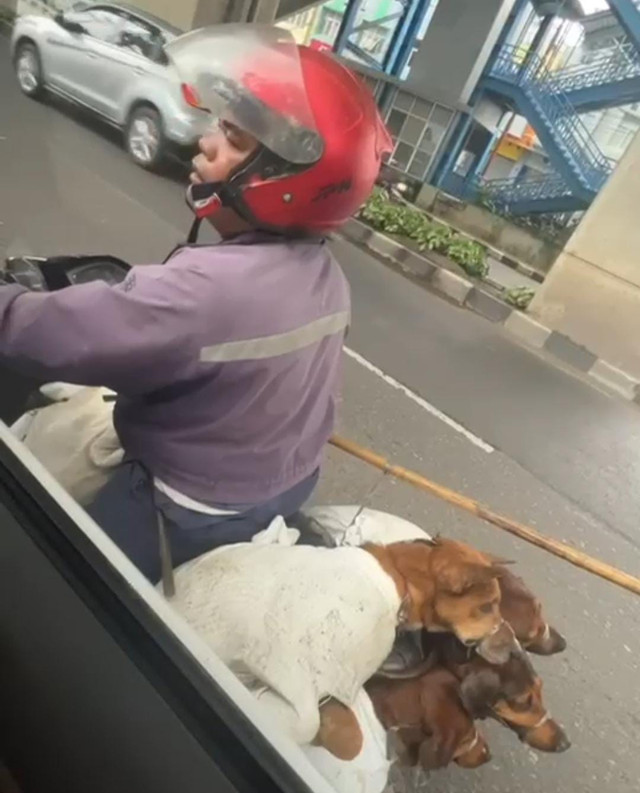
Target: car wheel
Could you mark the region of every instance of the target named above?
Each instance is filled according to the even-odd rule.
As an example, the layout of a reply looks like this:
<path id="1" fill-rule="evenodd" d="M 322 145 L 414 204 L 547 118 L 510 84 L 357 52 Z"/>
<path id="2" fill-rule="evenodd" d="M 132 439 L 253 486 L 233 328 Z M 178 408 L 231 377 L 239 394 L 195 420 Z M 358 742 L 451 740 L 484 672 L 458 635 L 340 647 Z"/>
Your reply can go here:
<path id="1" fill-rule="evenodd" d="M 140 106 L 131 113 L 125 132 L 125 139 L 126 147 L 132 158 L 139 166 L 149 170 L 157 169 L 164 159 L 167 146 L 163 131 L 162 120 L 157 110 L 147 106 Z"/>
<path id="2" fill-rule="evenodd" d="M 23 93 L 29 97 L 36 98 L 42 94 L 44 87 L 43 74 L 40 56 L 35 45 L 31 43 L 26 42 L 19 45 L 15 56 L 14 63 L 17 81 Z"/>

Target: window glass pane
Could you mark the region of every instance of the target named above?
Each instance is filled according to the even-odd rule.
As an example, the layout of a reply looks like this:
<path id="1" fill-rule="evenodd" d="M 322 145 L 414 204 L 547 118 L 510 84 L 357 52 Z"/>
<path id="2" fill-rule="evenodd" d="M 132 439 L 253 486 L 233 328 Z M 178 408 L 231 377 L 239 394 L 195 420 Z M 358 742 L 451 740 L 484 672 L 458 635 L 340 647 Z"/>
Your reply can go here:
<path id="1" fill-rule="evenodd" d="M 452 117 L 452 113 L 449 109 L 439 105 L 436 105 L 429 120 L 430 124 L 434 126 L 438 126 L 447 127 Z"/>
<path id="2" fill-rule="evenodd" d="M 412 111 L 413 114 L 422 118 L 427 118 L 431 112 L 433 108 L 433 103 L 419 98 L 416 98 Z"/>
<path id="3" fill-rule="evenodd" d="M 404 170 L 406 168 L 413 153 L 414 149 L 413 147 L 401 142 L 397 144 L 392 160 L 392 164 L 397 167 Z"/>
<path id="4" fill-rule="evenodd" d="M 77 24 L 81 25 L 87 35 L 102 41 L 114 44 L 118 42 L 121 32 L 125 24 L 125 20 L 122 16 L 107 10 L 96 9 L 79 12 L 73 12 L 66 15 L 67 19 Z"/>
<path id="5" fill-rule="evenodd" d="M 151 59 L 157 59 L 159 50 L 164 42 L 154 29 L 140 21 L 133 18 L 128 18 L 125 22 L 116 42 L 120 46 Z"/>
<path id="6" fill-rule="evenodd" d="M 316 30 L 316 34 L 319 39 L 328 43 L 333 44 L 338 33 L 342 19 L 342 14 L 323 7 Z"/>
<path id="7" fill-rule="evenodd" d="M 414 145 L 416 145 L 421 136 L 425 126 L 425 122 L 421 119 L 416 118 L 412 115 L 408 115 L 399 135 L 401 140 Z"/>
<path id="8" fill-rule="evenodd" d="M 410 94 L 404 91 L 398 91 L 393 103 L 394 107 L 400 109 L 409 111 L 412 110 L 415 101 L 413 95 Z"/>
<path id="9" fill-rule="evenodd" d="M 405 11 L 405 2 L 401 0 L 360 0 L 359 6 L 354 25 L 342 55 L 374 68 L 381 66 L 390 44 L 396 27 L 402 18 Z"/>
<path id="10" fill-rule="evenodd" d="M 435 150 L 437 143 L 434 139 L 434 129 L 428 125 L 424 132 L 423 138 L 421 140 L 418 146 L 420 150 L 432 153 Z"/>
<path id="11" fill-rule="evenodd" d="M 417 150 L 408 171 L 408 173 L 420 179 L 424 178 L 425 173 L 431 159 L 430 154 Z"/>
<path id="12" fill-rule="evenodd" d="M 428 123 L 429 128 L 432 130 L 434 145 L 437 146 L 445 133 L 451 120 L 452 114 L 450 110 L 441 106 L 436 106 L 433 111 Z"/>
<path id="13" fill-rule="evenodd" d="M 387 127 L 392 136 L 398 136 L 402 128 L 407 117 L 406 114 L 394 109 L 391 112 L 387 120 Z"/>

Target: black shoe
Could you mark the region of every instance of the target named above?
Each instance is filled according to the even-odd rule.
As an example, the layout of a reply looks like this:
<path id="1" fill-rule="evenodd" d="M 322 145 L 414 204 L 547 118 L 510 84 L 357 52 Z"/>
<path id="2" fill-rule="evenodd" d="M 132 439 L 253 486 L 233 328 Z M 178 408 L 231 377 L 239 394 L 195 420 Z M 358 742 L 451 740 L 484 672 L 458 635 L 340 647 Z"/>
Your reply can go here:
<path id="1" fill-rule="evenodd" d="M 422 640 L 422 631 L 403 631 L 398 634 L 391 652 L 377 673 L 379 676 L 399 679 L 416 677 L 426 672 L 433 665 L 434 659 L 429 655 L 424 654 Z"/>

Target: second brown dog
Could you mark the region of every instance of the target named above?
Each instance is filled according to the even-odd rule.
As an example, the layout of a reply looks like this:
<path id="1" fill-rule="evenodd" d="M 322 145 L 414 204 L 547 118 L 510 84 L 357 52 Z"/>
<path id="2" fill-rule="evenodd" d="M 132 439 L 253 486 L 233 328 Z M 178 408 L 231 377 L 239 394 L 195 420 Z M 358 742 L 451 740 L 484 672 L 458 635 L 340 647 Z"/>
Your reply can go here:
<path id="1" fill-rule="evenodd" d="M 412 766 L 421 765 L 426 771 L 442 768 L 453 762 L 465 768 L 476 768 L 491 759 L 488 745 L 465 708 L 460 696 L 460 683 L 453 673 L 443 668 L 436 668 L 413 680 L 394 681 L 378 678 L 368 682 L 365 687 L 374 707 L 377 716 L 384 727 L 395 735 L 395 744 L 400 762 L 404 765 Z"/>

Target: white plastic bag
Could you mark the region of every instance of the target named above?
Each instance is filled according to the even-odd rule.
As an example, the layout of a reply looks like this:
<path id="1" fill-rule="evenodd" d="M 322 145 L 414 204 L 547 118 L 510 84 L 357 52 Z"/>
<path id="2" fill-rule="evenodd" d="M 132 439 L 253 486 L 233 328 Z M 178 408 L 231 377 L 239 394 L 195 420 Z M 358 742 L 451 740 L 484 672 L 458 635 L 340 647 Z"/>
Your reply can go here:
<path id="1" fill-rule="evenodd" d="M 372 509 L 351 505 L 332 506 L 305 507 L 304 514 L 310 521 L 310 528 L 327 537 L 337 546 L 360 546 L 366 543 L 385 544 L 422 539 L 427 540 L 432 539 L 426 532 L 416 525 L 395 515 Z"/>
<path id="2" fill-rule="evenodd" d="M 107 481 L 114 468 L 122 462 L 124 454 L 113 425 L 113 403 L 105 401 L 103 397 L 110 393 L 107 389 L 70 386 L 66 384 L 53 383 L 43 386 L 41 390 L 45 395 L 62 400 L 43 408 L 28 412 L 13 425 L 12 430 L 75 500 L 84 505 L 88 504 Z"/>

